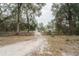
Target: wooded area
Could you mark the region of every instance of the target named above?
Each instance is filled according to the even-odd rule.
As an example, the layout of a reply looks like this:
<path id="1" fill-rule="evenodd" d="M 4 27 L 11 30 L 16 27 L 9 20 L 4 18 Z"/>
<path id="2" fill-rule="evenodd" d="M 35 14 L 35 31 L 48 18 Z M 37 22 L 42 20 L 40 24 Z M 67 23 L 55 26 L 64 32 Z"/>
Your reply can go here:
<path id="1" fill-rule="evenodd" d="M 45 27 L 41 24 L 40 23 L 40 28 L 41 30 L 46 31 L 47 31 L 48 28 L 49 34 L 51 32 L 55 33 L 56 34 L 62 35 L 60 34 L 65 35 L 79 35 L 79 4 L 77 3 L 53 3 L 51 8 L 52 16 L 53 17 L 55 18 L 53 19 L 49 22 L 48 23 Z M 42 28 L 43 29 L 41 29 L 41 28 Z M 51 34 L 52 34 L 52 33 L 51 33 Z"/>
<path id="2" fill-rule="evenodd" d="M 45 4 L 41 3 L 36 3 L 38 4 L 32 3 L 11 3 L 9 4 L 5 3 L 1 3 L 0 6 L 0 32 L 13 32 L 20 33 L 18 32 L 23 31 L 27 32 L 35 30 L 37 26 L 37 22 L 35 18 L 36 16 L 40 16 L 41 14 L 41 12 L 40 11 Z"/>
<path id="3" fill-rule="evenodd" d="M 71 35 L 79 35 L 79 4 L 73 3 L 53 3 L 51 7 L 52 17 L 54 17 L 54 19 L 53 19 L 49 22 L 48 23 L 45 27 L 43 24 L 43 23 L 38 24 L 36 17 L 38 17 L 42 14 L 41 9 L 47 4 L 43 3 L 8 3 L 10 4 L 6 3 L 0 3 L 0 32 L 16 32 L 17 35 L 20 31 L 30 32 L 28 31 L 33 31 L 37 29 L 40 31 L 46 32 L 50 31 L 49 32 L 57 33 L 55 34 Z"/>
<path id="4" fill-rule="evenodd" d="M 52 9 L 53 15 L 54 13 L 55 17 L 54 21 L 56 29 L 55 29 L 58 34 L 62 34 L 71 35 L 79 35 L 79 4 L 73 3 L 64 3 L 66 4 L 62 3 L 60 4 L 53 4 Z"/>

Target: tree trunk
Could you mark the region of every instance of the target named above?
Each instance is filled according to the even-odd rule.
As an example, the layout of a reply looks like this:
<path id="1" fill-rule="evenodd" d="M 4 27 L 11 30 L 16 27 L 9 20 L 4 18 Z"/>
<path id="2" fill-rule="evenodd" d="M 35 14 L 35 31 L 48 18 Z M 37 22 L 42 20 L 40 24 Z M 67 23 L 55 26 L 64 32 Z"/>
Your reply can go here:
<path id="1" fill-rule="evenodd" d="M 20 16 L 21 8 L 20 10 L 21 6 L 21 3 L 18 3 L 18 10 L 17 21 L 17 34 L 19 34 L 20 30 L 19 26 L 20 24 Z"/>
<path id="2" fill-rule="evenodd" d="M 69 26 L 69 33 L 70 35 L 73 34 L 73 28 L 72 30 L 73 26 L 72 17 L 72 14 L 70 8 L 71 10 L 70 5 L 71 4 L 67 3 L 68 10 L 68 14 Z"/>
<path id="3" fill-rule="evenodd" d="M 26 12 L 27 21 L 28 33 L 30 29 L 29 19 L 27 10 Z"/>

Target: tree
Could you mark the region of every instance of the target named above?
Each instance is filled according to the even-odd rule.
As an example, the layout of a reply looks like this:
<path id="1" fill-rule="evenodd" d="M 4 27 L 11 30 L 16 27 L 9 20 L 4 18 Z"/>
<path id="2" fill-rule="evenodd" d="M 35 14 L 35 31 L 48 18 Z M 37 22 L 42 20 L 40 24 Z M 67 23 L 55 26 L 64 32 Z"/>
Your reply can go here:
<path id="1" fill-rule="evenodd" d="M 18 34 L 20 30 L 19 27 L 21 16 L 21 9 L 22 3 L 18 3 L 17 5 L 18 5 L 17 9 L 18 9 L 17 13 L 18 11 L 17 15 L 18 13 L 17 20 L 17 34 Z"/>
<path id="2" fill-rule="evenodd" d="M 57 9 L 55 17 L 56 23 L 56 27 L 57 31 L 61 33 L 68 34 L 73 35 L 71 34 L 76 34 L 76 24 L 77 26 L 76 22 L 79 22 L 77 21 L 78 19 L 79 12 L 78 14 L 79 8 L 78 9 L 79 5 L 79 4 L 66 3 L 64 4 L 60 4 L 60 7 Z M 51 7 L 54 8 L 56 9 L 56 7 Z"/>
<path id="3" fill-rule="evenodd" d="M 40 16 L 41 15 L 41 11 L 42 7 L 46 4 L 40 3 L 17 3 L 19 4 L 15 3 L 9 3 L 11 4 L 4 3 L 6 4 L 0 4 L 0 31 L 16 31 L 17 35 L 20 31 L 27 30 L 29 32 L 32 28 L 32 30 L 36 30 L 35 29 L 37 25 L 36 16 Z"/>
<path id="4" fill-rule="evenodd" d="M 43 32 L 45 31 L 45 28 L 43 23 L 39 23 L 38 26 L 38 31 Z"/>
<path id="5" fill-rule="evenodd" d="M 36 3 L 38 4 L 33 3 L 29 3 L 27 4 L 23 4 L 23 10 L 26 12 L 23 12 L 27 15 L 26 16 L 28 27 L 28 33 L 30 29 L 30 21 L 36 18 L 34 17 L 36 16 L 40 16 L 41 14 L 41 12 L 40 11 L 45 4 L 43 3 Z"/>

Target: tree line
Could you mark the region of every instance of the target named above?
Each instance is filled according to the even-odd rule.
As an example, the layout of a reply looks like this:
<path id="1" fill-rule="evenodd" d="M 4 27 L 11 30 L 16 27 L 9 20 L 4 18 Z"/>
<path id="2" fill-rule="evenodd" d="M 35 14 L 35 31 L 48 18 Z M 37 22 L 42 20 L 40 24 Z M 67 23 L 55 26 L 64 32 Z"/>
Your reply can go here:
<path id="1" fill-rule="evenodd" d="M 55 18 L 51 21 L 53 25 L 54 24 L 53 27 L 55 27 L 55 31 L 57 34 L 65 34 L 65 35 L 79 35 L 79 4 L 78 3 L 59 3 L 59 4 L 55 3 L 52 5 L 52 8 L 51 11 L 52 11 L 52 15 L 54 15 Z M 54 26 L 54 25 L 56 25 Z M 53 21 L 53 22 L 52 21 Z"/>
<path id="2" fill-rule="evenodd" d="M 0 32 L 6 32 L 10 31 L 8 32 L 12 31 L 10 32 L 14 31 L 12 32 L 16 31 L 14 32 L 19 33 L 21 31 L 27 31 L 27 32 L 35 30 L 35 29 L 37 26 L 37 22 L 35 17 L 38 16 L 42 15 L 41 14 L 41 11 L 42 7 L 46 4 L 42 3 L 8 3 L 10 4 L 6 3 L 0 3 Z"/>
<path id="3" fill-rule="evenodd" d="M 37 27 L 39 31 L 43 31 L 45 32 L 49 30 L 47 30 L 48 28 L 51 32 L 51 30 L 56 33 L 59 34 L 74 35 L 79 35 L 79 4 L 77 3 L 53 3 L 51 7 L 52 17 L 55 17 L 45 26 L 43 26 L 43 23 L 38 24 L 36 18 L 37 16 L 38 18 L 41 14 L 42 13 L 41 10 L 46 4 L 44 3 L 8 3 L 10 4 L 6 3 L 0 3 L 0 32 L 9 32 L 7 31 L 11 32 L 9 31 L 13 32 L 11 31 L 18 33 L 21 31 L 27 31 L 27 32 L 35 30 Z"/>

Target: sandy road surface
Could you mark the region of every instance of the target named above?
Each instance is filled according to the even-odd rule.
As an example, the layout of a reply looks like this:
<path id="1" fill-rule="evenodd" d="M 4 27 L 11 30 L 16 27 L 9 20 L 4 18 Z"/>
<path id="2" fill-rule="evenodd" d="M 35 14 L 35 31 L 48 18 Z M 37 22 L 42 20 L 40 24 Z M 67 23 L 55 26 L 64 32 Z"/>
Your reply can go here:
<path id="1" fill-rule="evenodd" d="M 0 56 L 20 56 L 27 55 L 31 55 L 33 51 L 38 50 L 40 49 L 41 51 L 45 49 L 44 48 L 48 45 L 46 45 L 47 43 L 45 39 L 39 32 L 35 32 L 35 36 L 34 37 L 36 38 L 28 41 L 26 41 L 17 43 L 8 45 L 1 47 L 0 48 Z"/>

